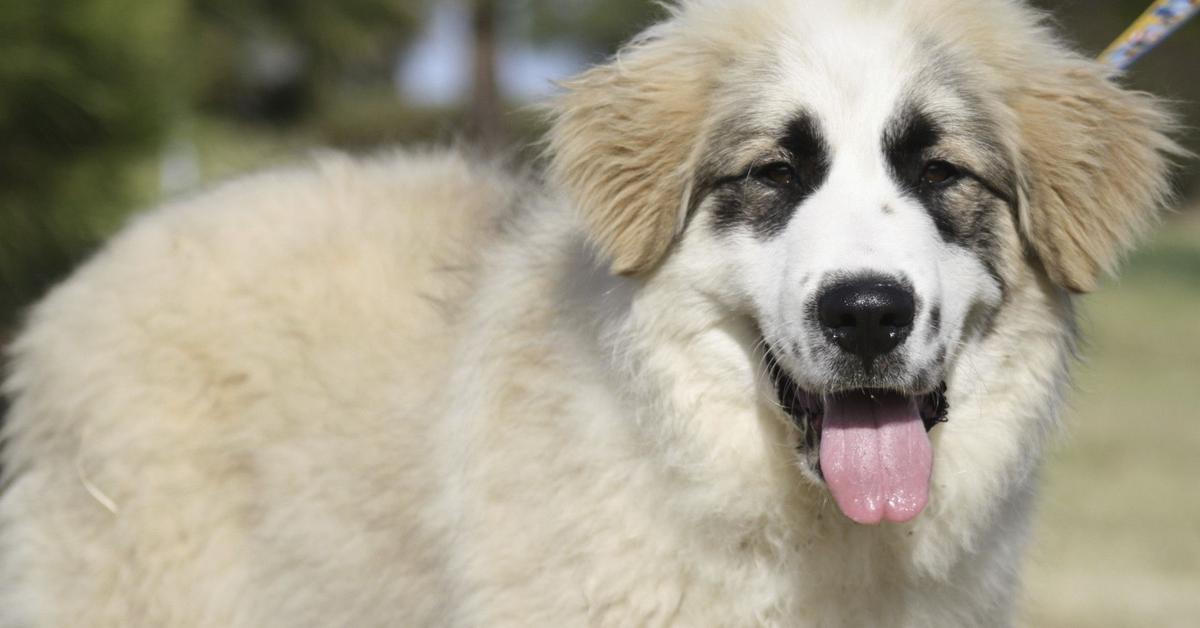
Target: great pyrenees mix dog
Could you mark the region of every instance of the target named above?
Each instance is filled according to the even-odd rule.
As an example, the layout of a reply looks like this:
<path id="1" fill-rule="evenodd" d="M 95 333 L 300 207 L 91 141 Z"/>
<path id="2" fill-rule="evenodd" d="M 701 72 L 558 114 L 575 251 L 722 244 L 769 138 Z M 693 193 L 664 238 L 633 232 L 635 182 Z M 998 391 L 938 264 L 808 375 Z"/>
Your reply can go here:
<path id="1" fill-rule="evenodd" d="M 552 107 L 545 177 L 517 174 L 449 152 L 406 153 L 363 160 L 327 155 L 308 167 L 251 176 L 140 218 L 34 310 L 12 353 L 0 523 L 0 612 L 5 626 L 997 626 L 1011 622 L 1043 444 L 1053 431 L 1073 355 L 1075 294 L 1091 290 L 1166 200 L 1171 119 L 1153 99 L 1114 84 L 1108 69 L 1066 48 L 1026 5 L 1012 0 L 684 0 L 609 62 L 569 81 Z"/>

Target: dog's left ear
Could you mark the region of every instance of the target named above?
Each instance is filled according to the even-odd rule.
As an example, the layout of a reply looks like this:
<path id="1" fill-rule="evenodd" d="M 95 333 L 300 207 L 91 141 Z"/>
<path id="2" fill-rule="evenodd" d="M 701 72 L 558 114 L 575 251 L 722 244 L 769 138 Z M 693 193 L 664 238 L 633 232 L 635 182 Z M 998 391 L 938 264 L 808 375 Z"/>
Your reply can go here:
<path id="1" fill-rule="evenodd" d="M 1169 157 L 1182 152 L 1165 134 L 1173 128 L 1173 119 L 1151 95 L 1122 89 L 1107 75 L 1112 70 L 1098 63 L 1073 56 L 1056 62 L 1052 70 L 1022 77 L 1014 105 L 1021 129 L 1023 169 L 1020 197 L 1020 216 L 1024 233 L 1051 278 L 1056 284 L 1078 293 L 1093 291 L 1101 274 L 1112 271 L 1123 253 L 1127 251 L 1170 198 Z"/>
<path id="2" fill-rule="evenodd" d="M 549 135 L 551 171 L 581 211 L 593 244 L 610 262 L 614 273 L 637 274 L 653 268 L 671 245 L 681 224 L 685 200 L 691 181 L 694 155 L 706 112 L 707 92 L 712 79 L 702 72 L 702 54 L 684 49 L 677 35 L 660 30 L 652 31 L 626 48 L 610 62 L 590 70 L 565 84 L 567 91 L 553 106 L 554 123 Z"/>

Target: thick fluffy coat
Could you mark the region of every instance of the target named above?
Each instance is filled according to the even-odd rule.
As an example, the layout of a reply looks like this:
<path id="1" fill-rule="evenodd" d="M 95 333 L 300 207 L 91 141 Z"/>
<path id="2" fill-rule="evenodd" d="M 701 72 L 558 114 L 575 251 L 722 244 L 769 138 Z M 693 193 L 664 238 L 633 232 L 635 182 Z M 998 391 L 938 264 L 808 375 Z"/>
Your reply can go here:
<path id="1" fill-rule="evenodd" d="M 1006 0 L 823 1 L 689 0 L 608 63 L 577 78 L 555 104 L 545 185 L 446 153 L 402 154 L 365 160 L 326 156 L 307 168 L 256 175 L 147 214 L 36 307 L 13 349 L 0 533 L 0 626 L 566 625 L 991 626 L 1009 622 L 1043 442 L 1054 426 L 1074 341 L 1072 294 L 1092 288 L 1164 200 L 1168 119 L 1149 97 L 1121 90 L 1100 67 L 1063 47 L 1024 5 Z M 867 489 L 849 486 L 813 430 L 831 440 L 843 396 L 874 389 L 917 411 L 917 398 L 942 398 L 950 421 L 930 431 L 932 476 L 910 487 L 929 493 L 902 512 L 851 503 Z M 895 325 L 899 346 L 870 356 L 810 311 L 833 283 L 878 272 L 910 295 L 912 319 Z M 817 399 L 822 408 L 794 407 L 784 391 Z"/>

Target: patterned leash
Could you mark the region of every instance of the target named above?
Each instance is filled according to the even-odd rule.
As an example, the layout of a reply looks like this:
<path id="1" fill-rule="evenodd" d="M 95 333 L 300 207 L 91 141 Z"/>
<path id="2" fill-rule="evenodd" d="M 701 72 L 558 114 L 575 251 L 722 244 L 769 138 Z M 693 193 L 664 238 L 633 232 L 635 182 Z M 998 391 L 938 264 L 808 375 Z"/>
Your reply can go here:
<path id="1" fill-rule="evenodd" d="M 1152 6 L 1101 55 L 1100 59 L 1115 68 L 1124 70 L 1171 35 L 1190 18 L 1200 12 L 1200 0 L 1156 0 Z"/>

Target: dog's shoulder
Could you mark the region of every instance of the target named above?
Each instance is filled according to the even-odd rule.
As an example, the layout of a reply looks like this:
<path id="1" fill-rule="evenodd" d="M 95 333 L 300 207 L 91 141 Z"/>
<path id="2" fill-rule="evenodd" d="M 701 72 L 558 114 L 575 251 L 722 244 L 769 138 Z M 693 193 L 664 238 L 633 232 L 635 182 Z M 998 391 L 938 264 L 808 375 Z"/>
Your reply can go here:
<path id="1" fill-rule="evenodd" d="M 18 400 L 11 432 L 21 430 L 22 398 L 80 396 L 79 407 L 95 407 L 90 394 L 114 396 L 135 381 L 170 389 L 191 388 L 194 395 L 250 378 L 256 364 L 279 370 L 294 366 L 274 356 L 321 362 L 311 351 L 319 344 L 356 345 L 390 314 L 405 314 L 387 328 L 393 334 L 437 328 L 470 287 L 472 266 L 498 215 L 514 202 L 517 184 L 496 169 L 447 152 L 421 154 L 399 153 L 367 160 L 324 154 L 307 166 L 258 173 L 171 203 L 140 216 L 30 312 L 25 329 L 14 344 L 8 390 Z"/>
<path id="2" fill-rule="evenodd" d="M 335 508 L 317 481 L 288 486 L 289 479 L 322 477 L 325 471 L 306 474 L 301 467 L 317 463 L 370 477 L 373 456 L 356 446 L 355 460 L 340 461 L 336 438 L 380 438 L 380 424 L 401 414 L 427 403 L 429 384 L 442 376 L 459 305 L 473 289 L 475 262 L 502 216 L 517 200 L 520 183 L 501 169 L 450 152 L 394 154 L 365 159 L 323 154 L 306 166 L 251 175 L 154 210 L 138 218 L 30 311 L 25 328 L 13 344 L 5 389 L 13 402 L 5 427 L 4 470 L 8 485 L 0 505 L 0 517 L 15 524 L 4 537 L 0 570 L 10 580 L 32 585 L 88 607 L 101 608 L 104 591 L 79 592 L 78 573 L 94 574 L 89 580 L 117 582 L 119 572 L 134 570 L 140 578 L 181 580 L 161 589 L 184 592 L 202 585 L 207 574 L 237 572 L 236 541 L 209 552 L 207 539 L 223 534 L 234 540 L 255 524 L 249 518 L 273 516 L 251 492 L 289 493 L 323 508 Z M 68 555 L 53 550 L 64 530 L 86 539 L 87 553 Z M 275 443 L 288 443 L 294 456 L 263 462 Z M 163 555 L 155 547 L 177 547 L 193 557 Z M 59 624 L 82 622 L 63 605 Z M 170 600 L 145 601 L 153 608 L 180 609 Z M 15 600 L 7 612 L 17 612 L 26 603 Z M 36 561 L 39 574 L 23 572 Z"/>

